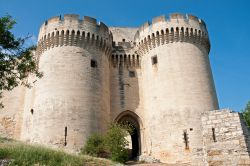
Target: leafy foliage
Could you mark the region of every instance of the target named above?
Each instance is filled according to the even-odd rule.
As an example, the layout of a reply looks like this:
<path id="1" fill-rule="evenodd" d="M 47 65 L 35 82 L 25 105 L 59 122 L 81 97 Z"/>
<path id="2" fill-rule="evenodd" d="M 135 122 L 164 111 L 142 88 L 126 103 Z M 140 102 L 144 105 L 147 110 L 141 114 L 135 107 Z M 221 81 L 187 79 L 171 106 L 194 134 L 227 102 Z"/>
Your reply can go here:
<path id="1" fill-rule="evenodd" d="M 105 135 L 95 134 L 88 138 L 88 139 L 84 147 L 82 152 L 94 156 L 103 157 L 107 157 L 114 161 L 123 163 L 127 161 L 128 159 L 128 149 L 126 149 L 128 142 L 125 137 L 129 134 L 132 134 L 133 128 L 129 123 L 120 124 L 116 123 L 112 123 L 114 124 L 111 124 L 106 134 Z"/>
<path id="2" fill-rule="evenodd" d="M 246 106 L 245 109 L 242 110 L 243 117 L 245 120 L 248 126 L 250 127 L 250 101 L 249 101 Z"/>
<path id="3" fill-rule="evenodd" d="M 99 134 L 94 134 L 92 135 L 87 139 L 86 144 L 81 150 L 83 154 L 87 154 L 95 157 L 105 157 L 105 154 L 107 154 L 107 152 L 105 148 L 105 139 L 103 135 Z"/>
<path id="4" fill-rule="evenodd" d="M 111 153 L 111 160 L 123 163 L 127 161 L 128 159 L 128 151 L 126 148 L 126 147 L 128 144 L 128 142 L 125 137 L 128 135 L 128 131 L 131 129 L 128 126 L 120 124 L 114 123 L 115 124 L 111 124 L 106 134 L 106 138 L 105 141 L 106 145 L 109 149 Z"/>
<path id="5" fill-rule="evenodd" d="M 11 31 L 13 27 L 16 22 L 12 18 L 11 16 L 0 17 L 0 98 L 3 91 L 6 90 L 11 90 L 21 84 L 29 87 L 31 86 L 26 80 L 29 74 L 33 74 L 38 78 L 42 77 L 42 73 L 39 72 L 37 66 L 37 61 L 35 57 L 32 52 L 37 47 L 33 46 L 27 48 L 24 46 L 25 42 L 28 38 L 16 38 Z"/>

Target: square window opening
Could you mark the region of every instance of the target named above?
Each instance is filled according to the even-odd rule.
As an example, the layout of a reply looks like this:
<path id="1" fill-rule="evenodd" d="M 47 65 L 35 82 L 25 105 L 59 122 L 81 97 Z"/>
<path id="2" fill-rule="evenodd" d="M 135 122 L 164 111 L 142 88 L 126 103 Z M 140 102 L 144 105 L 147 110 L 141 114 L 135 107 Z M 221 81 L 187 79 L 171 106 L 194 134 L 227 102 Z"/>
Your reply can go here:
<path id="1" fill-rule="evenodd" d="M 151 58 L 152 62 L 152 65 L 156 65 L 158 62 L 157 56 L 156 55 Z"/>
<path id="2" fill-rule="evenodd" d="M 97 66 L 97 61 L 92 59 L 91 60 L 91 65 L 90 63 L 91 67 L 96 68 Z"/>
<path id="3" fill-rule="evenodd" d="M 135 77 L 135 71 L 129 71 L 129 77 Z"/>

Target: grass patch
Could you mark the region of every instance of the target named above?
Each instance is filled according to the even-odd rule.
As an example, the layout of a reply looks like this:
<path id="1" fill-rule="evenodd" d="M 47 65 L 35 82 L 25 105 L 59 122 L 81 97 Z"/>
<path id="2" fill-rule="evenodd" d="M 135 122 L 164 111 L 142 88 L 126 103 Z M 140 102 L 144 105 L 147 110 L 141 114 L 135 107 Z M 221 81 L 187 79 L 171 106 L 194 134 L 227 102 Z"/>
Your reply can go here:
<path id="1" fill-rule="evenodd" d="M 0 138 L 0 159 L 7 159 L 11 160 L 10 166 L 18 165 L 19 166 L 45 165 L 46 166 L 78 166 L 89 165 L 93 166 L 98 165 L 112 165 L 111 161 L 105 160 L 100 160 L 96 158 L 89 157 L 81 155 L 76 155 L 70 154 L 60 151 L 54 150 L 40 146 L 30 145 L 4 138 Z"/>

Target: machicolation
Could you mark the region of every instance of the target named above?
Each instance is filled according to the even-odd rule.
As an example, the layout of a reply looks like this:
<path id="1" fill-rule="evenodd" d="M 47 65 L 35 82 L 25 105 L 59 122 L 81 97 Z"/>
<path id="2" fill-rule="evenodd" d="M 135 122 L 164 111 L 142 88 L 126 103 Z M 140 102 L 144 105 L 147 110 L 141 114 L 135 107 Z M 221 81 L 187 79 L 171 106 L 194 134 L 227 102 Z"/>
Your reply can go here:
<path id="1" fill-rule="evenodd" d="M 79 15 L 70 15 L 65 15 L 64 18 L 60 17 L 54 17 L 45 22 L 41 27 L 39 35 L 37 53 L 40 54 L 49 49 L 56 47 L 65 46 L 88 47 L 95 47 L 100 50 L 105 52 L 108 56 L 111 51 L 112 43 L 112 35 L 108 28 L 103 22 L 97 23 L 96 19 L 89 17 L 85 16 L 83 20 L 79 20 Z"/>
<path id="2" fill-rule="evenodd" d="M 82 20 L 78 15 L 72 14 L 51 18 L 43 23 L 39 32 L 37 49 L 35 55 L 38 61 L 38 68 L 45 75 L 37 81 L 31 75 L 26 82 L 35 83 L 31 89 L 20 86 L 9 92 L 4 92 L 3 102 L 5 106 L 0 115 L 0 134 L 4 136 L 32 143 L 40 144 L 55 148 L 78 153 L 85 143 L 87 138 L 94 133 L 105 133 L 110 122 L 121 123 L 125 121 L 133 125 L 135 129 L 131 135 L 130 158 L 143 160 L 149 162 L 160 162 L 173 164 L 198 165 L 250 165 L 249 152 L 250 142 L 249 131 L 240 114 L 226 109 L 219 110 L 219 106 L 208 55 L 210 51 L 210 43 L 207 28 L 203 20 L 191 15 L 183 15 L 178 13 L 167 16 L 160 16 L 152 19 L 152 23 L 146 22 L 140 27 L 117 27 L 107 26 L 93 18 L 85 16 Z"/>

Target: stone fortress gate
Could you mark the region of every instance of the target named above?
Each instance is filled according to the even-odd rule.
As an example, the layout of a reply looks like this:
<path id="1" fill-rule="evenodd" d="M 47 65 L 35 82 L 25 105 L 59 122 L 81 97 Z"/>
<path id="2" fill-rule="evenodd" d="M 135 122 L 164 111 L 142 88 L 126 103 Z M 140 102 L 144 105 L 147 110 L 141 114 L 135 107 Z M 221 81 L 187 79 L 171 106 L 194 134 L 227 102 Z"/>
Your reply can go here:
<path id="1" fill-rule="evenodd" d="M 31 77 L 27 80 L 35 85 L 30 89 L 21 86 L 10 92 L 4 92 L 4 101 L 5 106 L 0 115 L 0 133 L 5 136 L 29 142 L 72 151 L 78 151 L 84 144 L 87 138 L 92 134 L 97 132 L 101 133 L 105 132 L 109 123 L 127 121 L 135 127 L 135 133 L 131 135 L 132 145 L 132 157 L 147 161 L 157 159 L 164 163 L 170 163 L 196 165 L 236 165 L 249 163 L 249 130 L 244 123 L 240 114 L 227 110 L 219 110 L 217 97 L 209 60 L 210 43 L 207 29 L 204 21 L 192 15 L 172 14 L 168 16 L 161 16 L 153 18 L 152 22 L 146 22 L 140 27 L 109 27 L 93 18 L 85 16 L 82 20 L 78 15 L 67 14 L 62 17 L 54 17 L 44 22 L 40 29 L 36 54 L 39 69 L 45 76 L 38 80 Z"/>

